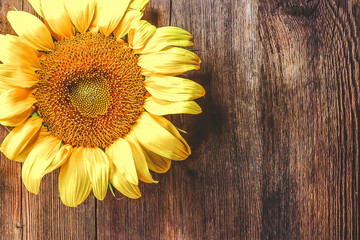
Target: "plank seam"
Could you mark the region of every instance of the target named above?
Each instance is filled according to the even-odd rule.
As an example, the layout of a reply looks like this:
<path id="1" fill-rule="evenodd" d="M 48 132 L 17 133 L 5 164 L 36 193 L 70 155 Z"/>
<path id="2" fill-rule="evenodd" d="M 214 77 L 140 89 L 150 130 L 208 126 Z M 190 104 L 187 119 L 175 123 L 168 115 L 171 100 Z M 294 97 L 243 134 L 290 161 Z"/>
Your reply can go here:
<path id="1" fill-rule="evenodd" d="M 172 0 L 170 0 L 170 9 L 169 20 L 169 24 L 171 27 L 172 19 L 172 2 L 173 4 Z"/>

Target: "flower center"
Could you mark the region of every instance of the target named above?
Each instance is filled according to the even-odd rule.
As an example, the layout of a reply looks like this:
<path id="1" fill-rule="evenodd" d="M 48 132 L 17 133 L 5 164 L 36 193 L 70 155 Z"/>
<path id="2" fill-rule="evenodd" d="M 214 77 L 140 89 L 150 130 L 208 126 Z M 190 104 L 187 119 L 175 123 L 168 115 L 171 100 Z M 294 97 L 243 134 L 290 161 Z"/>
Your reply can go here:
<path id="1" fill-rule="evenodd" d="M 39 76 L 39 81 L 36 87 L 35 97 L 37 98 L 37 111 L 43 119 L 44 123 L 53 134 L 62 139 L 65 143 L 74 146 L 94 147 L 105 148 L 121 137 L 126 135 L 144 110 L 143 105 L 147 94 L 143 83 L 144 78 L 141 74 L 141 69 L 137 64 L 138 56 L 134 54 L 130 48 L 119 43 L 112 37 L 104 37 L 99 34 L 84 33 L 76 35 L 59 42 L 55 43 L 55 49 L 47 54 L 45 58 L 41 60 L 41 68 L 38 72 Z"/>
<path id="2" fill-rule="evenodd" d="M 82 115 L 87 116 L 94 118 L 99 115 L 103 115 L 106 114 L 111 102 L 110 90 L 106 80 L 101 79 L 98 75 L 93 74 L 88 76 L 84 79 L 80 78 L 78 81 L 74 81 L 68 88 L 70 101 L 78 110 Z"/>

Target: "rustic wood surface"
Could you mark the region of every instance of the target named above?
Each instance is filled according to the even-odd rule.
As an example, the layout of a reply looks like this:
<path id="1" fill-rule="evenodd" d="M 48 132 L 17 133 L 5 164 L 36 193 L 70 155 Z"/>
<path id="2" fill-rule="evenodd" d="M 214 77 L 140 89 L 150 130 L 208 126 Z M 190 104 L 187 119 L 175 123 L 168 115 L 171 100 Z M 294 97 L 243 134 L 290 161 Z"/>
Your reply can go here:
<path id="1" fill-rule="evenodd" d="M 172 117 L 173 123 L 189 132 L 186 136 L 194 152 L 186 161 L 173 163 L 168 173 L 154 176 L 161 181 L 157 184 L 140 184 L 142 198 L 134 201 L 120 196 L 116 200 L 109 192 L 103 202 L 96 201 L 92 195 L 82 205 L 75 209 L 64 207 L 58 196 L 57 183 L 58 171 L 44 177 L 39 195 L 28 194 L 21 181 L 21 164 L 9 161 L 1 154 L 0 169 L 0 239 L 294 239 L 360 239 L 359 211 L 360 83 L 360 0 L 152 0 L 144 17 L 157 26 L 175 25 L 194 33 L 195 50 L 203 61 L 201 70 L 189 73 L 188 77 L 202 84 L 207 91 L 206 97 L 199 101 L 204 113 L 199 116 Z M 25 0 L 0 0 L 0 33 L 12 33 L 5 16 L 7 11 L 14 8 L 34 12 Z M 7 133 L 6 128 L 0 127 L 1 142 Z"/>

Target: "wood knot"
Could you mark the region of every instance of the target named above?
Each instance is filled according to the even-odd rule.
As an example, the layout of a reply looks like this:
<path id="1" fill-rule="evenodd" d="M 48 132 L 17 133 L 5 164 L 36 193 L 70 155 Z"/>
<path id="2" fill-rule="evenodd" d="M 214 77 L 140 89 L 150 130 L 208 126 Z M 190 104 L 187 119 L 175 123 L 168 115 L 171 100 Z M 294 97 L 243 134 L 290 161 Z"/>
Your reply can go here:
<path id="1" fill-rule="evenodd" d="M 289 15 L 296 16 L 308 16 L 312 14 L 316 9 L 318 6 L 320 2 L 320 0 L 278 0 L 278 7 L 285 13 Z"/>

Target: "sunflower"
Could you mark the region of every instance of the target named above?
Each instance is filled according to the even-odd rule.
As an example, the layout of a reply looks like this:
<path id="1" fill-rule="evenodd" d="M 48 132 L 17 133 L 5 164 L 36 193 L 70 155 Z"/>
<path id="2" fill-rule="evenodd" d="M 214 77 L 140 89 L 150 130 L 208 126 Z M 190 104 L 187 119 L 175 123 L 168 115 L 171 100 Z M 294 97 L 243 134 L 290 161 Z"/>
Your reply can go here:
<path id="1" fill-rule="evenodd" d="M 114 187 L 128 198 L 139 198 L 141 194 L 138 186 L 139 180 L 148 183 L 156 183 L 150 172 L 164 173 L 170 168 L 171 160 L 185 160 L 191 152 L 190 148 L 178 131 L 163 115 L 176 114 L 199 114 L 202 110 L 193 100 L 203 96 L 206 92 L 199 84 L 178 76 L 190 70 L 199 69 L 201 61 L 196 54 L 181 47 L 192 46 L 192 35 L 185 30 L 175 27 L 165 27 L 157 28 L 141 18 L 149 0 L 28 0 L 43 21 L 31 14 L 21 11 L 9 11 L 7 17 L 17 36 L 9 35 L 0 35 L 0 92 L 0 123 L 5 126 L 14 127 L 2 143 L 1 150 L 8 159 L 23 163 L 22 170 L 22 180 L 28 191 L 38 194 L 42 177 L 60 167 L 59 182 L 59 192 L 62 202 L 68 206 L 75 207 L 84 201 L 92 191 L 95 197 L 100 200 L 104 199 L 109 185 Z"/>

